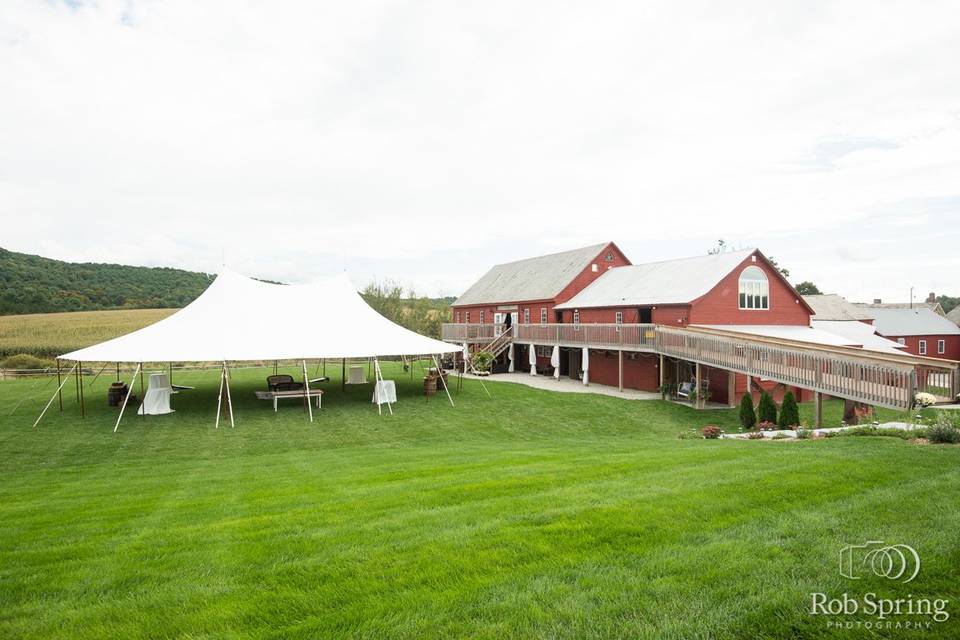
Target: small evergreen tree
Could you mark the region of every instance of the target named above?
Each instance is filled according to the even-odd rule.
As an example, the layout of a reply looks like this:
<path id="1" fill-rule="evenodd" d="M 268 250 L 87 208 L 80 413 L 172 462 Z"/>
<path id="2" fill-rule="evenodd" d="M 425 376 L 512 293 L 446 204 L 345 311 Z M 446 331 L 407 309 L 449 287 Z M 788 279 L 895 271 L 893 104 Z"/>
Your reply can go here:
<path id="1" fill-rule="evenodd" d="M 793 427 L 798 426 L 800 421 L 799 416 L 799 409 L 793 393 L 788 390 L 784 395 L 780 410 L 778 425 L 782 427 Z"/>
<path id="2" fill-rule="evenodd" d="M 739 414 L 740 422 L 745 429 L 753 429 L 757 421 L 751 394 L 749 393 L 745 393 L 742 398 L 740 405 Z"/>
<path id="3" fill-rule="evenodd" d="M 769 394 L 765 391 L 762 391 L 757 408 L 757 416 L 760 422 L 769 422 L 777 424 L 777 405 Z"/>

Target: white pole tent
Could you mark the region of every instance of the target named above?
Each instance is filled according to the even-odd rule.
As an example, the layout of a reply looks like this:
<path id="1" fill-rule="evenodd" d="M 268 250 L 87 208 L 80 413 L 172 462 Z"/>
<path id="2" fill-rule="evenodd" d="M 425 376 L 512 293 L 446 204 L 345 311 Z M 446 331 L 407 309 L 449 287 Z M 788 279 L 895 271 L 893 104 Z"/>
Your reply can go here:
<path id="1" fill-rule="evenodd" d="M 382 357 L 429 356 L 459 352 L 461 347 L 421 335 L 392 322 L 367 305 L 345 274 L 302 285 L 280 285 L 262 282 L 224 268 L 211 285 L 192 303 L 163 320 L 123 336 L 59 356 L 60 360 L 76 362 L 156 363 L 161 362 L 222 362 L 222 380 L 232 423 L 232 406 L 229 387 L 229 362 L 299 361 L 304 371 L 308 360 L 364 358 L 376 361 Z M 452 398 L 444 382 L 444 388 L 452 406 Z"/>

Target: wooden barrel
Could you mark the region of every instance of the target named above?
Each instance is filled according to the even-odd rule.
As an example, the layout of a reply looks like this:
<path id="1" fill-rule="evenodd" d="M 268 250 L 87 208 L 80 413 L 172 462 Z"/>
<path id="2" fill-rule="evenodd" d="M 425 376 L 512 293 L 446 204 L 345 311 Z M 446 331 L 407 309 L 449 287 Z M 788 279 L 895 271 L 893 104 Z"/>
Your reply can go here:
<path id="1" fill-rule="evenodd" d="M 127 384 L 120 382 L 115 382 L 109 387 L 107 396 L 109 406 L 119 406 L 127 392 Z"/>
<path id="2" fill-rule="evenodd" d="M 433 376 L 428 376 L 424 378 L 424 395 L 431 395 L 436 394 L 437 390 L 437 378 Z"/>

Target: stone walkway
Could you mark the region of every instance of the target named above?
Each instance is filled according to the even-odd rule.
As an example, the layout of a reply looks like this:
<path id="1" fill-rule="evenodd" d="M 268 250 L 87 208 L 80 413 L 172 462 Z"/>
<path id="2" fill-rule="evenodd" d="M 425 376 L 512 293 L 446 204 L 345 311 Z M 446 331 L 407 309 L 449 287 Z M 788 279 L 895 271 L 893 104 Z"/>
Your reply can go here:
<path id="1" fill-rule="evenodd" d="M 648 392 L 630 389 L 625 389 L 621 392 L 615 387 L 598 384 L 584 385 L 579 381 L 564 377 L 557 380 L 552 377 L 540 375 L 533 376 L 526 372 L 516 372 L 495 374 L 482 378 L 477 376 L 467 375 L 468 378 L 481 379 L 485 381 L 514 383 L 540 389 L 564 393 L 590 393 L 632 400 L 660 400 L 660 394 L 656 392 Z"/>

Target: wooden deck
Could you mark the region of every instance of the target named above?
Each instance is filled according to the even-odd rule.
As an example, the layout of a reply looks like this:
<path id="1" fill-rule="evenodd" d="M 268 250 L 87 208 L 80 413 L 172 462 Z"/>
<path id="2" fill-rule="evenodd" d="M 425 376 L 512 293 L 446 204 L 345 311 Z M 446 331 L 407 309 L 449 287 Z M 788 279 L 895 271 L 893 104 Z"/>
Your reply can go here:
<path id="1" fill-rule="evenodd" d="M 865 351 L 854 347 L 823 346 L 799 341 L 771 338 L 719 329 L 670 327 L 650 324 L 518 324 L 511 329 L 514 341 L 523 344 L 554 345 L 655 353 L 812 390 L 833 396 L 896 409 L 911 408 L 915 393 L 922 391 L 930 393 L 943 403 L 955 401 L 960 389 L 960 363 L 930 358 Z M 502 331 L 493 325 L 444 324 L 443 339 L 452 342 L 482 344 L 490 342 Z"/>

